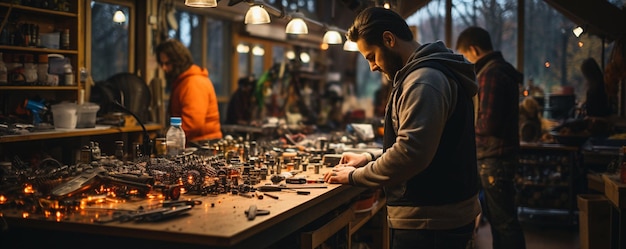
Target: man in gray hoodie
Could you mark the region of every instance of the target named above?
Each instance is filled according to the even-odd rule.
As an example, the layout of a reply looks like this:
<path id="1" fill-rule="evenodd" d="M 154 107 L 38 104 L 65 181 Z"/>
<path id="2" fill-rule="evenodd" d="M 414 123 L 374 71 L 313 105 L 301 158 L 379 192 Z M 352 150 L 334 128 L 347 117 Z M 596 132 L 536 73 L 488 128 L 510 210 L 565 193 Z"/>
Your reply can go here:
<path id="1" fill-rule="evenodd" d="M 420 44 L 413 39 L 413 35 L 403 18 L 391 10 L 373 7 L 359 13 L 347 34 L 347 38 L 357 43 L 360 52 L 368 62 L 372 71 L 379 71 L 392 82 L 393 90 L 386 108 L 385 118 L 384 146 L 382 155 L 345 153 L 337 166 L 325 176 L 326 182 L 348 184 L 373 188 L 383 188 L 387 199 L 388 221 L 390 228 L 390 248 L 465 248 L 472 235 L 475 219 L 481 210 L 477 195 L 478 189 L 474 124 L 474 111 L 472 98 L 477 92 L 473 65 L 465 60 L 461 55 L 452 53 L 442 42 Z"/>

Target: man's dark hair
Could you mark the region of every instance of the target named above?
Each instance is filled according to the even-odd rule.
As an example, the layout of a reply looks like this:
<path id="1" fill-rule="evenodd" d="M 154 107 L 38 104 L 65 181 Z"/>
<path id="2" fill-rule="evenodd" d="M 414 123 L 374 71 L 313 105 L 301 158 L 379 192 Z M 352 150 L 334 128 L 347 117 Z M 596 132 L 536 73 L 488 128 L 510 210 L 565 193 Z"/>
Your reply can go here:
<path id="1" fill-rule="evenodd" d="M 383 46 L 383 42 L 382 35 L 384 31 L 389 31 L 401 39 L 407 41 L 413 40 L 413 35 L 406 22 L 399 14 L 391 10 L 379 7 L 371 7 L 365 9 L 358 14 L 352 26 L 348 31 L 346 35 L 348 39 L 354 42 L 362 38 L 367 44 Z"/>
<path id="2" fill-rule="evenodd" d="M 478 47 L 483 50 L 488 51 L 492 51 L 493 49 L 491 38 L 488 32 L 484 29 L 476 26 L 472 26 L 462 31 L 457 40 L 456 49 L 461 50 L 459 49 L 465 50 L 472 46 Z"/>
<path id="3" fill-rule="evenodd" d="M 158 63 L 160 64 L 164 63 L 160 59 L 159 53 L 164 53 L 169 59 L 168 63 L 171 63 L 172 67 L 172 74 L 177 76 L 186 71 L 190 67 L 194 64 L 193 59 L 191 53 L 180 41 L 173 39 L 168 39 L 158 45 L 155 49 L 156 58 Z"/>

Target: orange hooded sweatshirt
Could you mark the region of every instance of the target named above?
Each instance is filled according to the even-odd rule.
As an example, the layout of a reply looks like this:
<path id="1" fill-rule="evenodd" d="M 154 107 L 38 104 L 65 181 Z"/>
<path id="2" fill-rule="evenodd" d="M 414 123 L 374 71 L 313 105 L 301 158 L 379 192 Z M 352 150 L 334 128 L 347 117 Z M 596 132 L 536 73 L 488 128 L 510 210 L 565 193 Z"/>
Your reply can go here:
<path id="1" fill-rule="evenodd" d="M 182 121 L 182 128 L 185 133 L 187 141 L 194 141 L 216 139 L 222 138 L 217 98 L 213 85 L 208 75 L 208 71 L 193 64 L 189 69 L 182 73 L 178 77 L 173 83 L 170 98 L 170 112 L 172 117 L 181 117 Z"/>

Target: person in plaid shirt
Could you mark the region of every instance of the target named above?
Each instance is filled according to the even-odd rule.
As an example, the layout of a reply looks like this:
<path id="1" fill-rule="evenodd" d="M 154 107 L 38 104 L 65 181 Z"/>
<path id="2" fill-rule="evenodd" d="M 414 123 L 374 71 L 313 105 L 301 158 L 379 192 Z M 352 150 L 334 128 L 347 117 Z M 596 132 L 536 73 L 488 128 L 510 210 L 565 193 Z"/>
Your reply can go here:
<path id="1" fill-rule="evenodd" d="M 477 27 L 469 27 L 460 34 L 457 40 L 457 51 L 465 56 L 468 61 L 474 63 L 478 86 L 478 108 L 475 128 L 478 171 L 484 195 L 483 214 L 490 223 L 492 233 L 494 249 L 505 248 L 510 249 L 525 248 L 524 234 L 518 219 L 514 199 L 516 193 L 514 186 L 514 177 L 518 163 L 519 139 L 519 106 L 519 86 L 523 81 L 523 75 L 504 59 L 500 51 L 494 51 L 489 33 L 484 29 Z"/>

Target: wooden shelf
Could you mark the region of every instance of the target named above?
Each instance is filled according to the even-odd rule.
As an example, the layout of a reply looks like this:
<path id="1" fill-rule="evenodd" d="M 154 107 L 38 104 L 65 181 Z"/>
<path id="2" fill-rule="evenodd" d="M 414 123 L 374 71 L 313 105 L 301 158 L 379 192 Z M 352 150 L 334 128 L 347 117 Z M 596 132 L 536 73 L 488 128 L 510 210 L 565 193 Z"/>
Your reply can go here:
<path id="1" fill-rule="evenodd" d="M 10 135 L 0 136 L 0 143 L 5 143 L 36 140 L 75 137 L 121 133 L 134 132 L 138 132 L 142 131 L 141 126 L 122 127 L 106 126 L 97 125 L 95 128 L 57 129 L 49 131 L 35 132 L 19 135 Z M 153 131 L 161 129 L 161 126 L 157 124 L 147 124 L 145 126 L 147 131 Z"/>
<path id="2" fill-rule="evenodd" d="M 70 17 L 78 17 L 78 14 L 69 12 L 52 10 L 31 7 L 18 4 L 2 3 L 0 3 L 0 7 L 4 7 L 7 8 L 11 7 L 16 10 L 35 12 L 52 15 L 60 15 Z"/>
<path id="3" fill-rule="evenodd" d="M 18 46 L 4 45 L 0 45 L 0 50 L 7 50 L 20 51 L 31 52 L 42 53 L 55 54 L 53 53 L 60 54 L 78 54 L 78 50 L 70 50 L 56 49 L 44 48 L 30 47 Z"/>
<path id="4" fill-rule="evenodd" d="M 70 90 L 74 91 L 79 90 L 79 86 L 0 86 L 0 91 L 5 90 L 16 90 L 20 91 L 25 90 L 38 90 L 36 91 L 47 90 L 53 91 L 60 90 Z"/>

